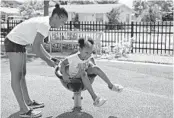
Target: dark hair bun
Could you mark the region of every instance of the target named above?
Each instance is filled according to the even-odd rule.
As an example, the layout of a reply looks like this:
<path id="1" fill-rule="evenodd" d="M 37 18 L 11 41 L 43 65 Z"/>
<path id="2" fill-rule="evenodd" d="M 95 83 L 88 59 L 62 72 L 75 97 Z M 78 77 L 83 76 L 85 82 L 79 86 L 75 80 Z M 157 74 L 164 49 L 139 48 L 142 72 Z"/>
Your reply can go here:
<path id="1" fill-rule="evenodd" d="M 83 48 L 84 47 L 85 39 L 84 38 L 80 38 L 78 41 L 80 48 Z"/>
<path id="2" fill-rule="evenodd" d="M 59 9 L 60 7 L 60 5 L 58 3 L 54 6 Z"/>

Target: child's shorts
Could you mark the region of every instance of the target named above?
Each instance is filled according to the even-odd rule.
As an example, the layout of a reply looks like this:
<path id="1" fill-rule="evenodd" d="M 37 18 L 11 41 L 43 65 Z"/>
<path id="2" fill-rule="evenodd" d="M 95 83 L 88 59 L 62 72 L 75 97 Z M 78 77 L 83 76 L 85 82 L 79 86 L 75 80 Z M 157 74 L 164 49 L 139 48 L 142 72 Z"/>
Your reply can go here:
<path id="1" fill-rule="evenodd" d="M 27 46 L 23 45 L 17 44 L 11 41 L 7 38 L 6 37 L 4 41 L 5 51 L 8 52 L 14 52 L 18 53 L 18 52 L 23 53 L 27 52 L 26 51 L 25 47 Z"/>

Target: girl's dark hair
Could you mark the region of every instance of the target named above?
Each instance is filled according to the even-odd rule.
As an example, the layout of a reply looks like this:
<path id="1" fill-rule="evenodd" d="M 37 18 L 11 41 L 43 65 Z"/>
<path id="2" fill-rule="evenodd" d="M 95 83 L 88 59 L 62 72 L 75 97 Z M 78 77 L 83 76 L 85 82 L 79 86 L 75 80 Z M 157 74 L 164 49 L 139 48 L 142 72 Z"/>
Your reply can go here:
<path id="1" fill-rule="evenodd" d="M 64 16 L 68 17 L 68 13 L 67 12 L 64 8 L 59 6 L 59 4 L 56 4 L 55 7 L 52 12 L 52 17 L 55 13 L 56 14 L 60 17 L 64 15 Z"/>
<path id="2" fill-rule="evenodd" d="M 94 45 L 94 42 L 92 38 L 88 38 L 86 41 L 84 38 L 79 38 L 78 43 L 80 48 L 89 47 L 92 45 Z"/>

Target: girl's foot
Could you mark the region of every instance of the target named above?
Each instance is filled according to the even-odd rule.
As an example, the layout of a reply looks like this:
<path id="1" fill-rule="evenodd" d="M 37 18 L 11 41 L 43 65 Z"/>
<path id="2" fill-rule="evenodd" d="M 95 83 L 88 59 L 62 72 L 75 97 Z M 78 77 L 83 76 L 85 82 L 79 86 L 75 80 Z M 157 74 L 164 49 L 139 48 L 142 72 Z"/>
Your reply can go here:
<path id="1" fill-rule="evenodd" d="M 27 105 L 32 109 L 43 108 L 44 107 L 44 103 L 39 103 L 34 100 L 29 104 Z"/>
<path id="2" fill-rule="evenodd" d="M 93 104 L 95 107 L 99 107 L 103 105 L 107 100 L 99 97 L 97 97 L 94 102 Z"/>
<path id="3" fill-rule="evenodd" d="M 42 116 L 41 111 L 37 111 L 33 110 L 30 109 L 30 110 L 24 113 L 21 113 L 19 116 L 23 118 L 37 118 Z"/>
<path id="4" fill-rule="evenodd" d="M 111 86 L 108 87 L 113 91 L 120 92 L 122 91 L 124 87 L 118 84 L 113 84 L 111 88 Z"/>

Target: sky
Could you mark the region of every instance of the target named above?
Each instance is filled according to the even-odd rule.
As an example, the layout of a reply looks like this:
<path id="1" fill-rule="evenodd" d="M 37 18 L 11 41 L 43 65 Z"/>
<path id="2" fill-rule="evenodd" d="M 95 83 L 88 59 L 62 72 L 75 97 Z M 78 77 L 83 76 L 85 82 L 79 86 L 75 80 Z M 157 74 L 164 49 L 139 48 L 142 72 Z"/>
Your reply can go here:
<path id="1" fill-rule="evenodd" d="M 132 8 L 132 5 L 134 0 L 119 0 L 119 2 L 126 5 L 131 8 Z M 28 0 L 15 0 L 21 2 L 27 1 Z M 44 0 L 40 0 L 38 1 L 42 1 Z"/>
<path id="2" fill-rule="evenodd" d="M 119 0 L 119 2 L 126 5 L 131 8 L 132 8 L 133 2 L 135 0 Z"/>

